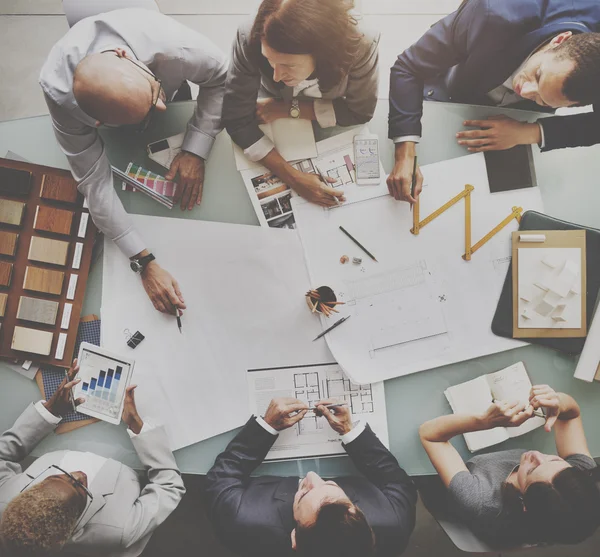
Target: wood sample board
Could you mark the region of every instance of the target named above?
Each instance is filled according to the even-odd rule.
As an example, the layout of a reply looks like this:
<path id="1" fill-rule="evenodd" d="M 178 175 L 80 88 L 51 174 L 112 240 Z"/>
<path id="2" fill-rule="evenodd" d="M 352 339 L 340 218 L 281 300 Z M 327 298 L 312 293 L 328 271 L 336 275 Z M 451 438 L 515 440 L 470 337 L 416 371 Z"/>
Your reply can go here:
<path id="1" fill-rule="evenodd" d="M 512 261 L 513 307 L 513 338 L 580 338 L 587 336 L 586 305 L 586 230 L 545 230 L 538 231 L 528 230 L 526 231 L 516 231 L 512 233 Z M 519 328 L 519 264 L 518 249 L 533 249 L 537 248 L 577 248 L 581 250 L 581 267 L 579 271 L 581 279 L 581 326 L 577 328 Z M 545 235 L 545 241 L 541 243 L 533 242 L 524 242 L 519 240 L 520 234 L 527 235 Z"/>
<path id="2" fill-rule="evenodd" d="M 72 360 L 91 261 L 93 246 L 97 231 L 84 204 L 83 196 L 77 192 L 76 183 L 69 171 L 0 158 L 0 206 L 4 206 L 8 215 L 0 224 L 0 231 L 8 248 L 0 249 L 0 265 L 12 268 L 9 284 L 0 286 L 0 294 L 8 294 L 0 331 L 0 357 L 11 359 L 32 359 L 39 363 L 68 368 Z M 49 355 L 45 356 L 12 348 L 15 326 L 47 332 L 53 336 Z M 54 325 L 17 318 L 21 297 L 57 302 L 59 307 Z M 34 229 L 35 215 L 51 215 L 38 230 Z M 24 203 L 25 207 L 19 224 L 14 216 L 17 203 Z M 35 301 L 28 300 L 30 316 L 36 314 Z M 60 242 L 34 241 L 34 247 L 30 250 L 33 238 L 41 238 Z M 23 172 L 12 172 L 5 169 L 30 173 L 29 185 Z M 12 251 L 12 238 L 15 233 L 18 237 Z M 39 335 L 33 333 L 24 337 L 34 339 Z M 40 303 L 36 311 L 42 312 L 44 304 Z M 29 288 L 25 288 L 26 273 Z M 53 280 L 62 275 L 63 281 Z M 57 249 L 44 249 L 49 246 Z M 67 254 L 64 259 L 65 246 Z"/>

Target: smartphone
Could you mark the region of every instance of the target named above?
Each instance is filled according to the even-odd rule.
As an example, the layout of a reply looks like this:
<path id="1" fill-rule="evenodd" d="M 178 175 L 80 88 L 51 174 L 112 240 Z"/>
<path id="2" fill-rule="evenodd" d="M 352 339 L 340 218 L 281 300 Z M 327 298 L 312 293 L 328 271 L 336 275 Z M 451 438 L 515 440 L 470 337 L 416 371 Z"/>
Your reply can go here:
<path id="1" fill-rule="evenodd" d="M 378 136 L 374 134 L 363 134 L 354 136 L 354 151 L 356 175 L 356 183 L 359 185 L 379 185 L 381 180 L 380 171 L 379 148 L 379 143 Z"/>
<path id="2" fill-rule="evenodd" d="M 170 169 L 171 164 L 176 155 L 180 152 L 185 134 L 182 133 L 151 143 L 147 146 L 148 154 L 150 159 L 167 169 Z"/>

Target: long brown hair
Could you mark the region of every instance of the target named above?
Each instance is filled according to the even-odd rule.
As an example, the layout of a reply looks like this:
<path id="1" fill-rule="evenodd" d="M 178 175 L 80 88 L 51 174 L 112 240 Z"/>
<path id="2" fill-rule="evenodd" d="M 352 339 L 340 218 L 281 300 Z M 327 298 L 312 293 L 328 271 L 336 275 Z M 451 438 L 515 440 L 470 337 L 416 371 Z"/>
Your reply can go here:
<path id="1" fill-rule="evenodd" d="M 353 0 L 263 0 L 259 8 L 251 33 L 251 45 L 260 52 L 260 44 L 263 39 L 272 49 L 284 54 L 308 54 L 314 57 L 316 64 L 316 76 L 322 91 L 326 91 L 338 84 L 349 71 L 355 59 L 362 35 L 357 28 L 357 21 L 349 12 L 354 6 Z"/>

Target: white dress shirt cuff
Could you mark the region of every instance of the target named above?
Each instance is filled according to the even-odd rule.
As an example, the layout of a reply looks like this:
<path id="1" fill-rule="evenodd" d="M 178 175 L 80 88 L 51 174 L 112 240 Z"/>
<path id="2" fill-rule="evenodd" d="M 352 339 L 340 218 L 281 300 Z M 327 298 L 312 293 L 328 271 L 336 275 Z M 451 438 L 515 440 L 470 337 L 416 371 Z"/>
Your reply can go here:
<path id="1" fill-rule="evenodd" d="M 408 135 L 406 136 L 400 136 L 393 138 L 393 140 L 394 144 L 406 142 L 412 142 L 419 143 L 420 141 L 420 136 L 414 135 Z"/>
<path id="2" fill-rule="evenodd" d="M 344 445 L 348 444 L 355 440 L 365 429 L 366 426 L 366 422 L 360 422 L 359 420 L 349 432 L 341 436 L 341 440 Z"/>
<path id="3" fill-rule="evenodd" d="M 255 162 L 260 161 L 270 153 L 275 147 L 272 141 L 266 135 L 245 150 L 244 149 L 244 154 L 250 161 Z"/>
<path id="4" fill-rule="evenodd" d="M 132 439 L 138 436 L 153 430 L 157 426 L 155 426 L 149 422 L 145 421 L 143 423 L 142 429 L 141 429 L 139 434 L 134 433 L 133 431 L 128 428 L 127 432 Z"/>
<path id="5" fill-rule="evenodd" d="M 50 424 L 54 425 L 58 425 L 61 421 L 63 417 L 58 417 L 54 415 L 45 408 L 44 403 L 47 401 L 42 400 L 37 402 L 34 406 L 35 408 L 43 419 Z"/>
<path id="6" fill-rule="evenodd" d="M 138 231 L 131 227 L 127 232 L 113 240 L 119 249 L 129 258 L 140 253 L 147 247 L 144 241 Z"/>
<path id="7" fill-rule="evenodd" d="M 313 101 L 314 109 L 317 121 L 321 128 L 325 128 L 334 127 L 337 123 L 335 111 L 332 100 L 317 99 Z"/>
<path id="8" fill-rule="evenodd" d="M 215 139 L 200 130 L 188 127 L 188 129 L 185 135 L 181 150 L 189 152 L 207 160 L 214 144 Z"/>
<path id="9" fill-rule="evenodd" d="M 541 140 L 539 144 L 540 149 L 543 149 L 545 146 L 545 141 L 544 128 L 541 122 L 539 121 L 536 122 L 540 128 Z"/>
<path id="10" fill-rule="evenodd" d="M 279 432 L 269 425 L 262 417 L 258 416 L 255 417 L 255 418 L 258 424 L 266 430 L 266 431 L 275 436 L 277 436 Z"/>

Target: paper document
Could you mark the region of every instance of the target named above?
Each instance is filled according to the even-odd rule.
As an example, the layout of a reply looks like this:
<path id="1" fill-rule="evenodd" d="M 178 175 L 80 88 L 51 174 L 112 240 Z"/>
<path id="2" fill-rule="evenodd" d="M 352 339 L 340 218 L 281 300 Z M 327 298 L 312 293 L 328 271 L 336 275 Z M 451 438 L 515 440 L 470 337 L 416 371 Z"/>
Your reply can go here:
<path id="1" fill-rule="evenodd" d="M 287 161 L 295 161 L 315 157 L 317 154 L 314 133 L 311 121 L 304 119 L 282 118 L 274 121 L 268 124 L 264 124 L 259 126 L 263 133 L 272 141 L 280 155 Z M 241 148 L 236 144 L 232 142 L 237 169 L 240 171 L 251 169 L 258 169 L 261 165 L 246 158 Z"/>
<path id="2" fill-rule="evenodd" d="M 333 355 L 346 374 L 358 383 L 379 381 L 522 346 L 521 342 L 494 336 L 490 327 L 511 257 L 511 232 L 519 227 L 515 219 L 473 254 L 470 262 L 462 259 L 465 249 L 465 201 L 461 200 L 423 227 L 418 235 L 411 234 L 413 215 L 407 203 L 398 202 L 387 195 L 326 211 L 300 198 L 293 198 L 292 203 L 312 285 L 330 285 L 340 300 L 348 303 L 338 307 L 340 318 L 351 314 L 353 318 L 325 336 Z M 421 222 L 471 184 L 471 215 L 472 245 L 485 236 L 508 216 L 516 205 L 528 210 L 544 210 L 538 187 L 505 192 L 500 197 L 490 194 L 483 154 L 476 154 L 422 167 L 425 183 L 420 199 L 420 218 Z M 339 229 L 341 225 L 376 257 L 378 262 L 373 261 Z M 340 264 L 340 257 L 361 258 L 361 264 Z M 322 318 L 323 330 L 329 324 Z"/>
<path id="3" fill-rule="evenodd" d="M 337 402 L 347 404 L 351 412 L 353 424 L 361 419 L 368 423 L 385 446 L 389 447 L 384 388 L 384 383 L 364 384 L 355 384 L 345 375 L 337 364 L 249 370 L 247 374 L 251 408 L 254 415 L 263 415 L 273 398 L 282 397 L 298 398 L 312 408 L 318 400 L 333 399 Z M 265 460 L 283 460 L 332 456 L 345 455 L 339 436 L 329 425 L 325 417 L 318 417 L 310 410 L 302 420 L 292 427 L 281 432 Z"/>
<path id="4" fill-rule="evenodd" d="M 298 234 L 288 231 L 275 231 L 255 226 L 245 226 L 181 219 L 131 215 L 134 226 L 145 239 L 162 266 L 176 277 L 188 307 L 181 318 L 182 334 L 178 329 L 174 315 L 165 315 L 155 310 L 140 283 L 139 277 L 129 269 L 128 261 L 112 241 L 106 240 L 104 250 L 102 306 L 102 343 L 105 348 L 136 358 L 136 399 L 140 414 L 154 423 L 165 425 L 172 449 L 178 449 L 243 425 L 249 416 L 246 373 L 247 369 L 334 362 L 325 342 L 311 342 L 321 329 L 318 319 L 308 311 L 303 295 L 310 287 Z M 134 350 L 127 346 L 125 331 L 140 332 L 146 337 Z"/>

